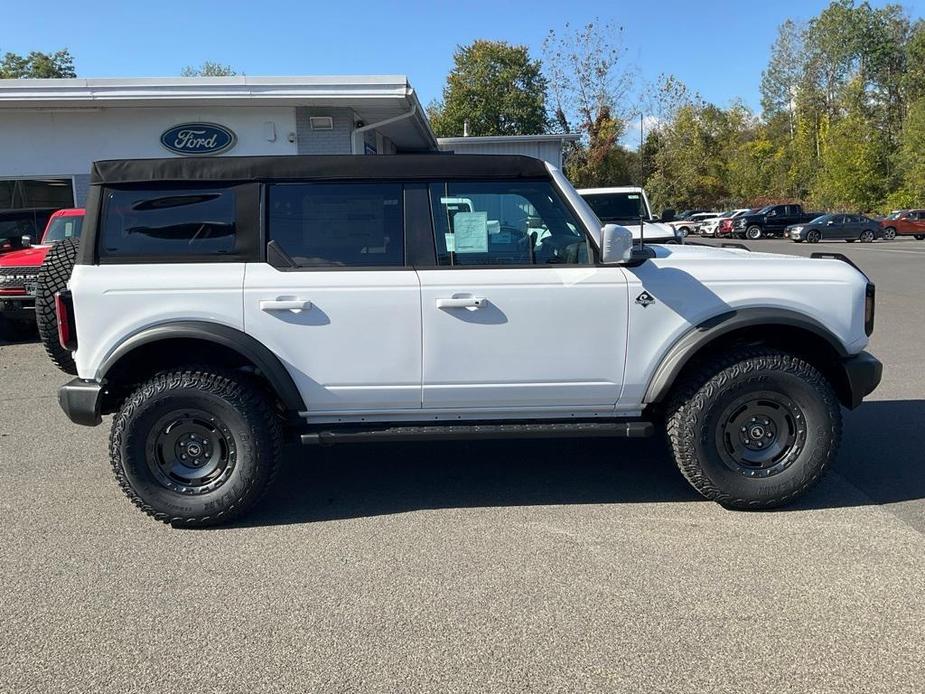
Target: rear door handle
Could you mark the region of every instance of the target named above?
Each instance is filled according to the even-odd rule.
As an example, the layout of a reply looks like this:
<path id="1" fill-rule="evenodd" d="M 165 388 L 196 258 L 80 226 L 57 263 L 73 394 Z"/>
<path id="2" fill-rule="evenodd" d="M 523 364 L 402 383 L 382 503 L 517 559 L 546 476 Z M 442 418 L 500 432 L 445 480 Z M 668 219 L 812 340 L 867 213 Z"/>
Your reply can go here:
<path id="1" fill-rule="evenodd" d="M 480 308 L 485 305 L 486 301 L 483 297 L 462 297 L 458 298 L 437 298 L 435 301 L 437 308 Z"/>
<path id="2" fill-rule="evenodd" d="M 259 303 L 260 309 L 267 312 L 287 310 L 294 311 L 307 310 L 312 308 L 312 302 L 308 300 L 298 299 L 290 300 L 261 300 Z"/>

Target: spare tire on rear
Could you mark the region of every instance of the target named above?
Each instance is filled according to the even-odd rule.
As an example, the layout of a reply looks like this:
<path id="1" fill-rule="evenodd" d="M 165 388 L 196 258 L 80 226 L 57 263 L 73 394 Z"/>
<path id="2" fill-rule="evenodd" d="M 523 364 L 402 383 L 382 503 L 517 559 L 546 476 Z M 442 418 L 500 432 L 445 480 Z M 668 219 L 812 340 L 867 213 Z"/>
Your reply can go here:
<path id="1" fill-rule="evenodd" d="M 49 252 L 38 274 L 35 311 L 40 339 L 49 357 L 61 370 L 69 374 L 76 375 L 77 369 L 71 353 L 59 343 L 57 315 L 55 308 L 55 294 L 66 289 L 78 253 L 79 238 L 68 238 L 57 243 Z"/>

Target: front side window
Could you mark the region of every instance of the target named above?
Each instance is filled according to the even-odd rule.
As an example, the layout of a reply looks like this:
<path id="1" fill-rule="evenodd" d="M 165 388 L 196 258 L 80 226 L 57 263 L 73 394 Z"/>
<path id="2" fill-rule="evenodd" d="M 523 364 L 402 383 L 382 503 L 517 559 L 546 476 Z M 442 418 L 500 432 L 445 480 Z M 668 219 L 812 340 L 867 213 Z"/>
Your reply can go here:
<path id="1" fill-rule="evenodd" d="M 228 188 L 204 188 L 200 189 L 112 189 L 105 191 L 99 250 L 101 257 L 118 258 L 132 257 L 155 258 L 194 258 L 236 255 L 236 215 L 235 190 Z"/>
<path id="2" fill-rule="evenodd" d="M 402 201 L 402 185 L 389 183 L 322 183 L 275 184 L 270 186 L 268 204 L 268 240 L 275 243 L 294 267 L 382 267 L 404 266 Z"/>
<path id="3" fill-rule="evenodd" d="M 57 217 L 51 221 L 43 239 L 43 243 L 53 243 L 61 241 L 68 238 L 79 238 L 82 226 L 83 216 L 72 216 Z"/>
<path id="4" fill-rule="evenodd" d="M 562 264 L 587 264 L 589 260 L 588 242 L 578 222 L 547 181 L 476 182 L 453 182 L 431 184 L 430 189 L 438 264 L 442 266 L 508 266 Z"/>

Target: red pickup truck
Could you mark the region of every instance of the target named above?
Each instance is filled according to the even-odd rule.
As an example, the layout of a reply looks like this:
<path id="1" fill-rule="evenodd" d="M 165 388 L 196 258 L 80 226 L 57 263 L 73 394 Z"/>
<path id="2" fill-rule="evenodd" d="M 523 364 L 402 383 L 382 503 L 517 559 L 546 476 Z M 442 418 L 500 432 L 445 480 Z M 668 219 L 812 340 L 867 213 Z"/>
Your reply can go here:
<path id="1" fill-rule="evenodd" d="M 50 216 L 40 244 L 27 247 L 0 255 L 0 338 L 16 336 L 33 330 L 35 326 L 35 293 L 38 275 L 40 269 L 50 248 L 56 243 L 67 238 L 79 237 L 85 212 L 85 209 L 61 209 Z"/>

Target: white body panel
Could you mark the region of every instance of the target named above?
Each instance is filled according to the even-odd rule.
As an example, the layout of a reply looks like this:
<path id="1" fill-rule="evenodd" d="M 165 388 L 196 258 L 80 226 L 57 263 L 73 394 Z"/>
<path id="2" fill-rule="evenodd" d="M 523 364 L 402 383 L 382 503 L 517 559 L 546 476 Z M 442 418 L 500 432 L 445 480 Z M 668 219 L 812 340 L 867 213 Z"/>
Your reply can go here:
<path id="1" fill-rule="evenodd" d="M 507 269 L 445 269 L 420 271 L 423 338 L 423 403 L 425 408 L 567 408 L 582 407 L 612 412 L 622 390 L 626 343 L 627 305 L 626 276 L 620 267 L 568 266 L 550 268 L 544 266 Z M 446 299 L 478 299 L 481 306 L 446 306 Z"/>
<path id="2" fill-rule="evenodd" d="M 842 261 L 804 258 L 684 245 L 656 247 L 657 257 L 627 271 L 631 304 L 626 381 L 622 404 L 641 403 L 647 387 L 659 364 L 678 338 L 707 319 L 734 310 L 754 307 L 787 309 L 827 327 L 841 342 L 847 353 L 857 353 L 867 345 L 863 313 L 866 279 L 853 268 Z M 632 300 L 645 289 L 657 300 L 644 308 Z"/>
<path id="3" fill-rule="evenodd" d="M 415 270 L 326 270 L 280 271 L 264 263 L 248 263 L 244 294 L 244 329 L 278 356 L 290 372 L 310 412 L 380 412 L 421 407 L 421 338 L 420 287 Z M 275 309 L 260 302 L 298 300 L 312 303 L 308 309 Z"/>
<path id="4" fill-rule="evenodd" d="M 244 275 L 244 263 L 192 263 L 166 264 L 112 264 L 95 266 L 75 265 L 69 284 L 74 299 L 78 348 L 75 357 L 79 377 L 96 380 L 101 364 L 124 340 L 146 328 L 177 320 L 199 320 L 243 329 L 241 298 Z"/>

